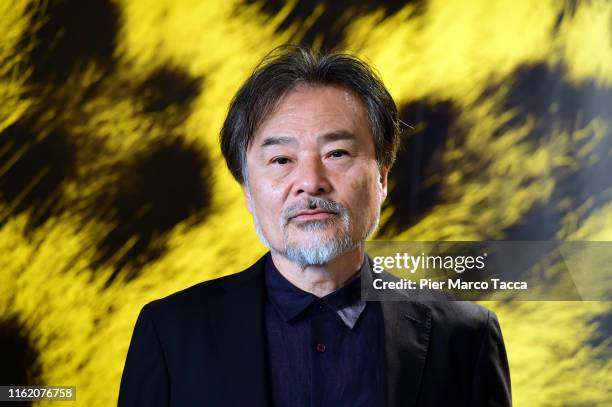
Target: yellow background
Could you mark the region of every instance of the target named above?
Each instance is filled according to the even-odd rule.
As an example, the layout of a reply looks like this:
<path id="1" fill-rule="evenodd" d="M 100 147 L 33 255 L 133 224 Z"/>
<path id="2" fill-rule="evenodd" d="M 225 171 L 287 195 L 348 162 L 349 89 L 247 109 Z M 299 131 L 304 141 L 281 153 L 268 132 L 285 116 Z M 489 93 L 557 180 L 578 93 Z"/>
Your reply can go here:
<path id="1" fill-rule="evenodd" d="M 0 5 L 0 97 L 1 177 L 6 177 L 21 155 L 4 132 L 21 121 L 46 129 L 60 123 L 75 147 L 75 172 L 47 199 L 64 205 L 34 227 L 29 224 L 33 209 L 15 210 L 19 196 L 0 201 L 0 319 L 18 318 L 22 336 L 38 354 L 38 384 L 76 385 L 78 406 L 106 406 L 115 404 L 125 356 L 137 314 L 143 304 L 199 282 L 242 270 L 266 251 L 258 241 L 239 188 L 226 169 L 218 145 L 218 134 L 230 99 L 261 58 L 276 45 L 303 39 L 307 32 L 315 46 L 325 45 L 326 28 L 315 25 L 334 3 L 318 2 L 308 18 L 288 18 L 299 3 L 289 2 L 271 14 L 261 10 L 261 5 L 230 1 L 160 0 L 125 0 L 112 3 L 121 14 L 113 53 L 114 69 L 105 71 L 96 57 L 74 66 L 67 78 L 34 81 L 23 33 L 35 30 L 33 16 L 54 2 L 1 0 Z M 413 240 L 456 240 L 505 239 L 504 231 L 520 222 L 536 206 L 565 209 L 555 226 L 554 238 L 572 240 L 612 240 L 612 205 L 610 183 L 596 183 L 592 193 L 609 200 L 555 191 L 559 172 L 579 172 L 584 166 L 612 160 L 610 106 L 597 106 L 598 116 L 587 120 L 572 117 L 573 126 L 556 125 L 554 111 L 569 103 L 583 103 L 587 111 L 589 99 L 574 101 L 561 100 L 543 108 L 550 116 L 533 115 L 511 127 L 501 126 L 518 112 L 499 108 L 518 68 L 535 64 L 555 70 L 560 65 L 563 85 L 602 93 L 609 103 L 612 85 L 612 3 L 606 1 L 570 2 L 542 1 L 432 0 L 411 3 L 388 15 L 384 5 L 366 8 L 341 1 L 344 38 L 337 46 L 355 53 L 376 67 L 400 107 L 425 98 L 434 101 L 452 100 L 458 111 L 462 136 L 449 135 L 444 152 L 436 157 L 442 170 L 438 180 L 443 198 L 410 225 L 390 229 L 385 238 Z M 516 406 L 611 405 L 610 308 L 609 302 L 517 302 L 484 304 L 498 313 L 508 351 Z M 152 237 L 149 246 L 165 248 L 154 260 L 115 265 L 122 252 L 137 243 L 138 237 L 127 241 L 115 256 L 96 263 L 99 243 L 116 225 L 112 207 L 95 206 L 100 196 L 123 185 L 115 182 L 122 166 L 177 133 L 185 144 L 206 152 L 210 200 L 203 220 L 189 217 Z M 162 112 L 144 113 L 136 87 L 162 66 L 179 67 L 186 75 L 204 79 L 188 110 L 171 105 Z M 611 178 L 612 173 L 587 173 L 584 188 L 591 188 L 587 180 Z M 389 205 L 384 209 L 382 221 L 392 221 L 399 208 Z M 529 137 L 543 120 L 548 120 L 540 138 Z M 526 104 L 533 95 L 523 88 Z M 485 90 L 494 83 L 502 84 L 491 92 Z M 14 369 L 1 360 L 3 370 Z M 45 175 L 44 165 L 35 174 Z"/>

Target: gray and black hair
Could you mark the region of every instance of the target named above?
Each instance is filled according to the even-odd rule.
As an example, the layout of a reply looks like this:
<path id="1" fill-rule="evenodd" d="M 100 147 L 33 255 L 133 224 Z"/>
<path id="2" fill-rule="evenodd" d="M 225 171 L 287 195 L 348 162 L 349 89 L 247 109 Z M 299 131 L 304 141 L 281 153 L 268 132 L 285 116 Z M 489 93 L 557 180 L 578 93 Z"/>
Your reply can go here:
<path id="1" fill-rule="evenodd" d="M 382 81 L 367 63 L 352 55 L 341 53 L 320 53 L 304 47 L 295 45 L 284 45 L 275 49 L 265 57 L 239 90 L 231 102 L 220 136 L 221 149 L 229 169 L 236 180 L 243 185 L 247 182 L 246 153 L 255 132 L 273 110 L 282 97 L 300 85 L 320 86 L 331 85 L 339 86 L 349 89 L 359 96 L 366 108 L 372 129 L 376 151 L 376 159 L 379 166 L 389 168 L 393 165 L 399 145 L 400 135 L 399 119 L 396 105 Z"/>

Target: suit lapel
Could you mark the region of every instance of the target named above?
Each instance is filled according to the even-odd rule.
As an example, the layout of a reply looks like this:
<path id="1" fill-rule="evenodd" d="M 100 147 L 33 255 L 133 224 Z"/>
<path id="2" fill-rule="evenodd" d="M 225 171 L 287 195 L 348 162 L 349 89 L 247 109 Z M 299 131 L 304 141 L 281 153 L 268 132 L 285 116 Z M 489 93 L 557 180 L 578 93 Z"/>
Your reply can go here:
<path id="1" fill-rule="evenodd" d="M 388 407 L 405 406 L 416 406 L 421 385 L 421 381 L 428 348 L 431 323 L 431 311 L 424 303 L 405 301 L 381 301 L 385 328 L 385 349 L 387 396 L 387 403 Z"/>
<path id="2" fill-rule="evenodd" d="M 238 284 L 234 283 L 222 294 L 210 301 L 209 312 L 215 339 L 215 347 L 218 354 L 219 366 L 227 387 L 228 395 L 233 401 L 232 405 L 268 406 L 266 359 L 265 353 L 264 298 L 263 258 L 242 274 L 242 280 Z"/>

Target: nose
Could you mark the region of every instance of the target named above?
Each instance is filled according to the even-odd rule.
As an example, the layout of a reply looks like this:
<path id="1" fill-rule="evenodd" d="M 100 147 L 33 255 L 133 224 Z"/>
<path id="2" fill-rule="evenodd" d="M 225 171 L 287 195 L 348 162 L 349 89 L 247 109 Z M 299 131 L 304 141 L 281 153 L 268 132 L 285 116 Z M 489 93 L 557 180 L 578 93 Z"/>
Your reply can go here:
<path id="1" fill-rule="evenodd" d="M 323 195 L 331 191 L 331 187 L 325 167 L 318 156 L 311 157 L 304 157 L 298 162 L 298 166 L 295 172 L 294 194 L 297 195 L 305 194 L 315 196 Z"/>

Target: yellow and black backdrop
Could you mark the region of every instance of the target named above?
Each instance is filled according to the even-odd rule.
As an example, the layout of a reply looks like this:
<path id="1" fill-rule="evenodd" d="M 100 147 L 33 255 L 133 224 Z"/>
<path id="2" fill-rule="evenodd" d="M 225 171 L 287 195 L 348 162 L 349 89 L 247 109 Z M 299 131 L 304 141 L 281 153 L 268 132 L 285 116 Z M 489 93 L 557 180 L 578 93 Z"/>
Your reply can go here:
<path id="1" fill-rule="evenodd" d="M 328 49 L 347 49 L 375 65 L 400 107 L 402 120 L 414 127 L 405 133 L 377 238 L 413 240 L 612 240 L 612 4 L 608 1 L 455 0 L 362 1 L 45 0 L 1 0 L 0 5 L 0 343 L 0 384 L 76 385 L 78 406 L 115 405 L 120 377 L 135 318 L 143 304 L 196 283 L 243 269 L 265 251 L 255 234 L 238 185 L 231 179 L 220 154 L 217 136 L 231 97 L 259 60 L 276 45 L 291 41 Z M 500 316 L 511 364 L 514 397 L 516 406 L 571 406 L 612 405 L 611 308 L 608 302 L 487 302 Z"/>

